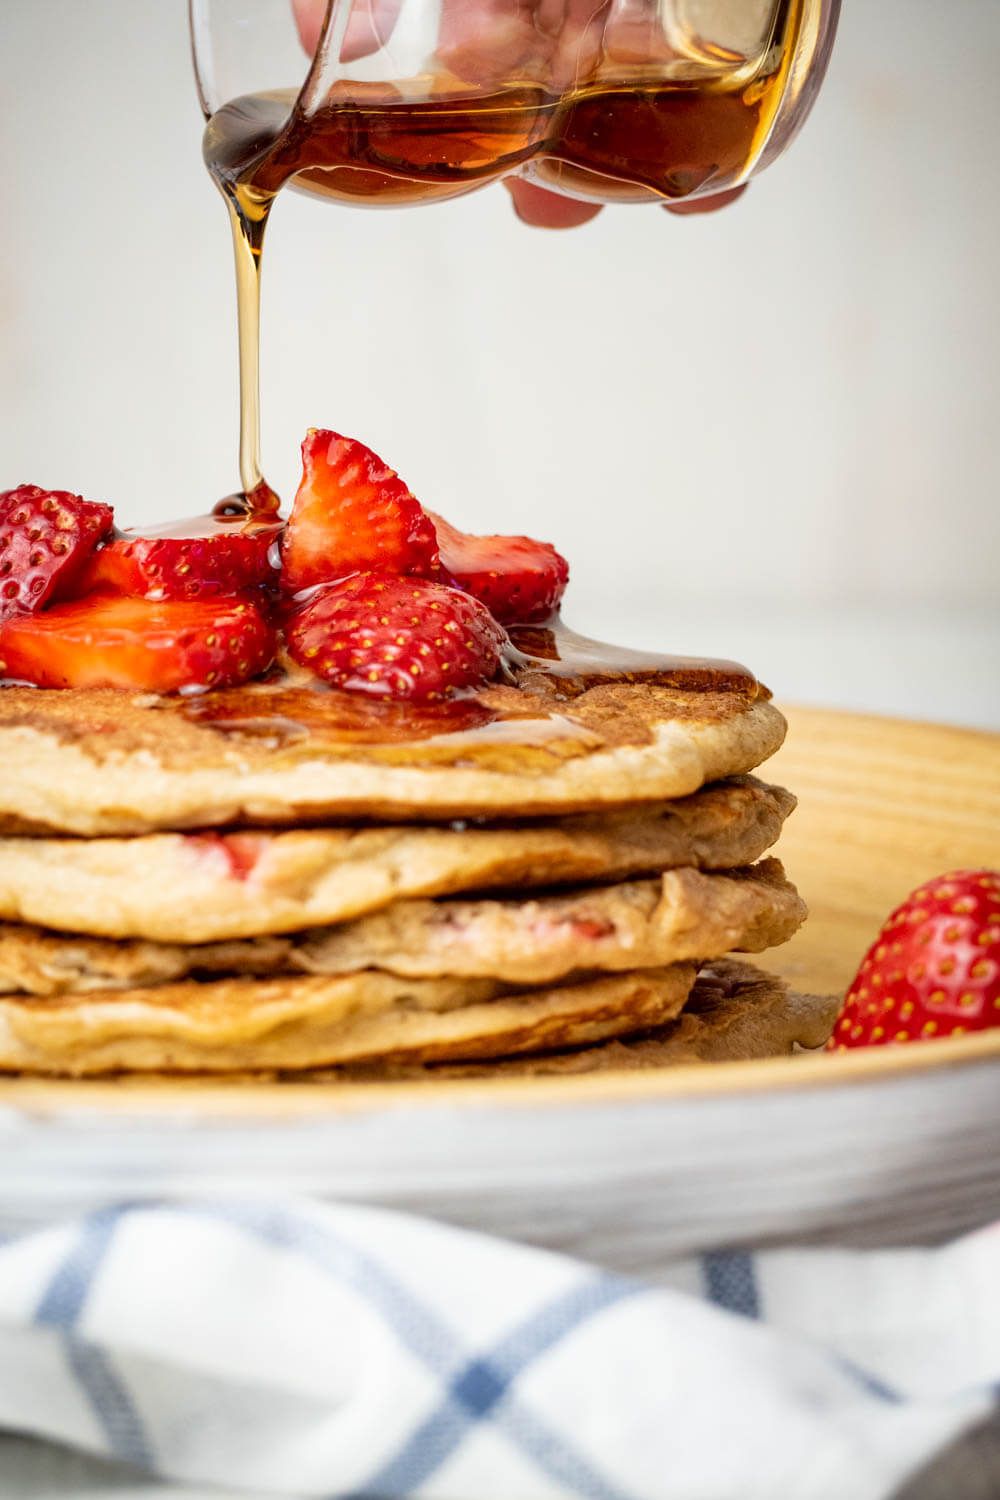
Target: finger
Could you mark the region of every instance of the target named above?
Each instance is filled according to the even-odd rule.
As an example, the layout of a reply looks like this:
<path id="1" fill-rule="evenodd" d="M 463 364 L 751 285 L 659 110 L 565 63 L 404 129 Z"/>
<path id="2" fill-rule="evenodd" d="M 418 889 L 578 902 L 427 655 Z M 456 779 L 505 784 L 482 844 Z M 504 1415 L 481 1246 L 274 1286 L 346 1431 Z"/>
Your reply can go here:
<path id="1" fill-rule="evenodd" d="M 387 43 L 397 22 L 403 0 L 355 0 L 348 19 L 340 55 L 341 62 L 350 62 L 377 52 Z M 310 56 L 314 55 L 321 39 L 327 8 L 326 0 L 292 0 L 294 14 L 302 46 Z"/>
<path id="2" fill-rule="evenodd" d="M 523 222 L 534 227 L 557 229 L 573 228 L 590 221 L 601 211 L 601 205 L 583 202 L 552 193 L 524 179 L 505 179 L 504 184 L 511 196 L 516 214 Z"/>
<path id="3" fill-rule="evenodd" d="M 534 82 L 558 92 L 586 80 L 600 60 L 604 24 L 610 0 L 474 0 L 443 0 L 436 56 L 440 64 L 460 79 L 493 88 L 516 77 L 520 82 Z"/>
<path id="4" fill-rule="evenodd" d="M 719 193 L 689 200 L 666 203 L 662 205 L 668 212 L 680 216 L 693 216 L 713 212 L 739 199 L 747 189 L 745 184 Z"/>
<path id="5" fill-rule="evenodd" d="M 624 65 L 641 64 L 651 75 L 660 66 L 667 64 L 677 56 L 665 29 L 663 9 L 657 0 L 610 0 L 603 27 L 602 50 L 604 61 L 609 64 Z"/>
<path id="6" fill-rule="evenodd" d="M 552 48 L 551 39 L 539 32 L 535 25 L 535 2 L 529 0 L 444 0 L 439 25 L 436 55 L 439 64 L 462 80 L 484 86 L 494 86 L 514 77 L 537 82 L 544 58 Z"/>
<path id="7" fill-rule="evenodd" d="M 367 56 L 378 51 L 387 44 L 397 23 L 403 0 L 355 0 L 347 25 L 341 49 L 341 62 L 349 62 Z"/>
<path id="8" fill-rule="evenodd" d="M 548 87 L 556 92 L 562 92 L 584 84 L 594 76 L 606 51 L 606 34 L 611 8 L 611 0 L 555 0 L 562 13 L 553 30 L 554 46 L 549 65 Z M 543 9 L 548 0 L 542 0 Z"/>
<path id="9" fill-rule="evenodd" d="M 314 56 L 322 33 L 326 10 L 326 0 L 292 0 L 294 15 L 303 49 L 310 57 Z"/>

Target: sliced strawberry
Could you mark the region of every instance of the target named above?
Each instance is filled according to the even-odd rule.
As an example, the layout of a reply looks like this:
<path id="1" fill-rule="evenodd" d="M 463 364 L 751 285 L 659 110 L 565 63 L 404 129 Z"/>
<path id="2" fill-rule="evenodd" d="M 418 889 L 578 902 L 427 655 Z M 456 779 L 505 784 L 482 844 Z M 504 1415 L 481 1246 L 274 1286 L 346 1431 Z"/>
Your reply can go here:
<path id="1" fill-rule="evenodd" d="M 914 892 L 892 913 L 866 955 L 845 1000 L 827 1049 L 836 1050 L 937 1038 L 1000 1026 L 1000 873 L 988 870 L 956 872 L 936 878 Z"/>
<path id="2" fill-rule="evenodd" d="M 139 536 L 129 531 L 99 550 L 90 558 L 78 583 L 77 592 L 110 592 L 151 599 L 192 599 L 221 594 L 232 595 L 277 581 L 276 561 L 271 550 L 281 531 L 277 525 L 235 525 L 210 519 L 190 523 L 191 536 L 182 534 L 186 528 L 173 527 L 170 535 Z"/>
<path id="3" fill-rule="evenodd" d="M 440 570 L 434 527 L 425 511 L 396 473 L 362 443 L 327 430 L 312 429 L 302 444 L 303 474 L 282 545 L 282 585 L 292 593 L 360 571 L 376 569 L 384 573 L 430 575 Z"/>
<path id="4" fill-rule="evenodd" d="M 0 628 L 0 676 L 51 688 L 112 686 L 166 693 L 182 688 L 231 686 L 243 682 L 265 670 L 274 657 L 276 643 L 273 630 L 254 603 L 238 600 L 156 602 L 120 597 L 92 595 L 35 615 L 12 616 Z"/>
<path id="5" fill-rule="evenodd" d="M 464 533 L 437 515 L 430 513 L 436 529 L 442 565 L 458 585 L 484 603 L 497 620 L 505 624 L 531 624 L 543 621 L 558 607 L 568 582 L 569 568 L 565 559 L 552 545 L 522 536 L 476 536 Z"/>
<path id="6" fill-rule="evenodd" d="M 288 621 L 287 647 L 295 660 L 335 686 L 373 695 L 421 701 L 438 700 L 454 689 L 483 685 L 497 673 L 505 634 L 486 609 L 469 595 L 429 580 L 371 572 L 359 573 L 321 590 Z"/>
<path id="7" fill-rule="evenodd" d="M 68 594 L 100 539 L 112 531 L 113 513 L 110 506 L 88 501 L 67 492 L 47 491 L 33 485 L 25 485 L 0 494 L 0 622 L 18 612 L 36 612 L 53 599 Z"/>

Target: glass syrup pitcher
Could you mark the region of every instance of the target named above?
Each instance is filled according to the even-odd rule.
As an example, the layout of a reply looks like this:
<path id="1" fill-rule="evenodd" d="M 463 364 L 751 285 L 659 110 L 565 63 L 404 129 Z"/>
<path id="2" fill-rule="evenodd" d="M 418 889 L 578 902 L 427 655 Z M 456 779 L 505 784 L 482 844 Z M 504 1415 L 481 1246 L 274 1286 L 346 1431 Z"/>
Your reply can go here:
<path id="1" fill-rule="evenodd" d="M 738 188 L 786 147 L 811 107 L 829 59 L 841 0 L 593 0 L 189 0 L 194 60 L 206 126 L 205 162 L 228 202 L 233 226 L 238 275 L 241 366 L 241 483 L 252 508 L 273 509 L 277 502 L 260 474 L 258 405 L 259 267 L 267 218 L 276 195 L 284 186 L 352 205 L 391 207 L 441 202 L 514 174 L 560 196 L 597 203 L 684 203 Z"/>

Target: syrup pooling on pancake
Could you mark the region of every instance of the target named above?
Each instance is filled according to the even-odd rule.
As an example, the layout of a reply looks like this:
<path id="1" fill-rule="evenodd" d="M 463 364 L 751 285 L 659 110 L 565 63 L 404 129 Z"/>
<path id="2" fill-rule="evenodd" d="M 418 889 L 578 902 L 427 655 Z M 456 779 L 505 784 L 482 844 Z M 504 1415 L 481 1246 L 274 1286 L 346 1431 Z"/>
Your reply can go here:
<path id="1" fill-rule="evenodd" d="M 225 734 L 269 738 L 285 743 L 313 736 L 358 745 L 394 744 L 462 735 L 465 750 L 470 738 L 487 746 L 519 739 L 526 743 L 587 739 L 587 725 L 574 721 L 572 703 L 591 689 L 612 684 L 641 686 L 682 693 L 724 694 L 752 703 L 763 691 L 752 673 L 737 663 L 634 651 L 594 641 L 571 630 L 557 616 L 542 626 L 512 628 L 506 661 L 507 680 L 492 687 L 458 694 L 431 705 L 364 696 L 328 687 L 292 664 L 271 673 L 266 680 L 241 688 L 190 697 L 176 707 L 185 718 Z M 516 726 L 506 735 L 496 727 L 504 722 Z"/>
<path id="2" fill-rule="evenodd" d="M 511 715 L 472 731 L 377 742 L 351 742 L 314 725 L 304 734 L 283 705 L 278 734 L 261 734 L 262 707 L 255 700 L 238 710 L 236 733 L 187 716 L 185 699 L 98 689 L 56 693 L 15 687 L 0 692 L 0 833 L 70 833 L 89 837 L 239 825 L 287 826 L 362 819 L 393 823 L 446 821 L 452 819 L 534 819 L 684 798 L 708 783 L 747 773 L 779 749 L 785 733 L 785 719 L 762 694 L 749 703 L 736 693 L 696 692 L 614 682 L 590 688 L 570 701 L 501 685 L 475 696 L 488 707 Z"/>
<path id="3" fill-rule="evenodd" d="M 754 675 L 746 667 L 731 661 L 643 652 L 600 642 L 571 630 L 558 614 L 541 626 L 518 626 L 511 629 L 512 667 L 516 677 L 540 673 L 559 680 L 567 688 L 574 686 L 579 691 L 606 681 L 643 683 L 689 692 L 732 692 L 753 700 L 762 690 Z"/>
<path id="4" fill-rule="evenodd" d="M 274 740 L 277 744 L 291 743 L 313 736 L 332 737 L 346 744 L 390 744 L 479 730 L 496 720 L 494 712 L 471 695 L 457 696 L 435 705 L 418 705 L 372 699 L 329 688 L 295 669 L 270 675 L 268 680 L 239 689 L 199 695 L 173 707 L 187 720 L 225 735 Z"/>

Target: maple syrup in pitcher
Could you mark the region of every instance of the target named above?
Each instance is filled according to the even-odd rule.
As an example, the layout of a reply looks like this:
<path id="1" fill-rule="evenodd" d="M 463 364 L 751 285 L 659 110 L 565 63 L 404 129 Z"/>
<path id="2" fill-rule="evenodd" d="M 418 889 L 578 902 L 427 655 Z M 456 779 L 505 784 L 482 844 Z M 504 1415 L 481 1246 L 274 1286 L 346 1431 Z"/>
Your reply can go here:
<path id="1" fill-rule="evenodd" d="M 261 256 L 269 213 L 276 194 L 286 185 L 341 202 L 377 206 L 413 205 L 448 199 L 522 168 L 550 188 L 579 197 L 611 201 L 677 200 L 708 188 L 719 192 L 740 181 L 758 159 L 781 102 L 808 0 L 776 0 L 770 43 L 755 60 L 717 48 L 675 55 L 657 64 L 596 63 L 588 80 L 557 94 L 532 81 L 506 81 L 500 86 L 477 86 L 441 70 L 393 84 L 337 80 L 320 104 L 304 110 L 296 90 L 275 90 L 238 97 L 217 110 L 208 121 L 203 145 L 205 162 L 228 203 L 234 237 L 239 321 L 241 418 L 240 479 L 249 509 L 273 513 L 278 501 L 261 473 L 259 435 L 259 309 Z"/>

